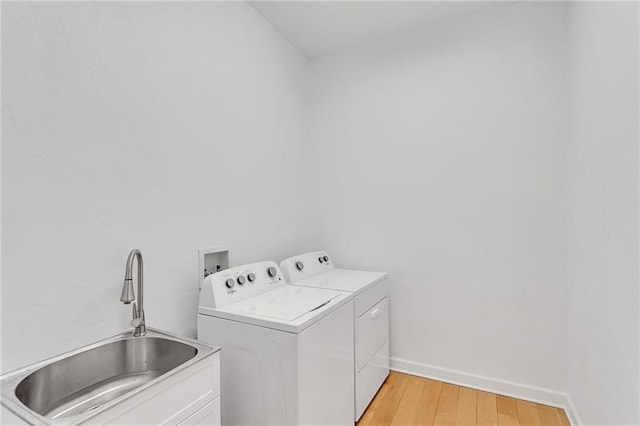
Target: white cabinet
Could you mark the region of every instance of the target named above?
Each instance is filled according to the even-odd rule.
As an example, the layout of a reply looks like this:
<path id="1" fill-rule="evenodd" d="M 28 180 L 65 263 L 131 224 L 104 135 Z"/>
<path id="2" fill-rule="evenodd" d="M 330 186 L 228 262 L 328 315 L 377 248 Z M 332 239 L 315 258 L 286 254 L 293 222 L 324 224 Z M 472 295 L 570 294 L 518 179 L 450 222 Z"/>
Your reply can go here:
<path id="1" fill-rule="evenodd" d="M 211 426 L 215 425 L 218 426 L 221 424 L 220 401 L 220 396 L 213 401 L 209 403 L 192 415 L 187 418 L 184 422 L 180 423 L 180 425 L 191 426 Z"/>

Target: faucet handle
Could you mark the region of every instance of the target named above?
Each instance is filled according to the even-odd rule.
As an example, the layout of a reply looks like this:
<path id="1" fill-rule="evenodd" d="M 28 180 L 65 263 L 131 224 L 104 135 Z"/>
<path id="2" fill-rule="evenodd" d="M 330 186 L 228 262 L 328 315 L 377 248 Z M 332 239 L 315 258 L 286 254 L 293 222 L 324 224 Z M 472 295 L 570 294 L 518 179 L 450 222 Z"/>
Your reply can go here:
<path id="1" fill-rule="evenodd" d="M 145 324 L 144 318 L 144 314 L 143 312 L 142 316 L 138 316 L 137 307 L 135 301 L 132 306 L 133 315 L 133 319 L 129 322 L 131 326 L 136 328 L 141 326 Z"/>

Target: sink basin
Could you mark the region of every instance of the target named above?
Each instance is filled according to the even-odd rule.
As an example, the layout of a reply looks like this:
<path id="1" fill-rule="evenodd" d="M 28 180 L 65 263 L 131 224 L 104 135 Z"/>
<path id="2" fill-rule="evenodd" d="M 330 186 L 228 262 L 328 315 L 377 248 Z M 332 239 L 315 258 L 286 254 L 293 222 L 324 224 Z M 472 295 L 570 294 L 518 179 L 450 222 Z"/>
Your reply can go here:
<path id="1" fill-rule="evenodd" d="M 197 354 L 196 348 L 186 344 L 164 338 L 144 336 L 111 342 L 49 364 L 35 371 L 20 382 L 16 388 L 15 394 L 22 403 L 33 411 L 45 417 L 53 419 L 77 415 L 93 409 L 134 389 L 156 378 L 189 360 Z"/>
<path id="2" fill-rule="evenodd" d="M 12 408 L 26 408 L 30 415 L 35 414 L 39 421 L 60 419 L 71 420 L 76 417 L 85 417 L 150 385 L 186 365 L 215 351 L 211 348 L 187 339 L 179 338 L 149 328 L 147 336 L 133 337 L 131 333 L 126 333 L 15 372 L 2 378 L 2 394 L 4 403 L 8 400 L 16 404 L 4 404 Z"/>

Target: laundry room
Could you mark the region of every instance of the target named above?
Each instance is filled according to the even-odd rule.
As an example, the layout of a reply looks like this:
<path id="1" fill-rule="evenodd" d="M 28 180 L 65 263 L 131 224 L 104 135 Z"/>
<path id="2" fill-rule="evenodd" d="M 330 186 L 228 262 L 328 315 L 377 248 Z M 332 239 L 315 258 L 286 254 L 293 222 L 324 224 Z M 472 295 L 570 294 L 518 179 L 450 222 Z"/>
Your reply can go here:
<path id="1" fill-rule="evenodd" d="M 0 424 L 447 425 L 640 425 L 640 2 L 630 1 L 74 1 L 1 1 L 1 175 Z"/>

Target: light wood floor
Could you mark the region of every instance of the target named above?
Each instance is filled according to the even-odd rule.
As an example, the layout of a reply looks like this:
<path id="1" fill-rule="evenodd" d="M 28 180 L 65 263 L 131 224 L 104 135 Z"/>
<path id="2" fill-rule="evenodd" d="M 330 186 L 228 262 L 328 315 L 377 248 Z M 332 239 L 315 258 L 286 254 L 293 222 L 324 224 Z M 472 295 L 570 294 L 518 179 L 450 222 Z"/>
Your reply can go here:
<path id="1" fill-rule="evenodd" d="M 544 426 L 570 426 L 564 410 L 557 408 L 533 403 L 504 396 L 395 372 L 392 372 L 357 424 L 358 426 L 373 425 L 482 425 L 515 426 L 519 425 Z"/>

